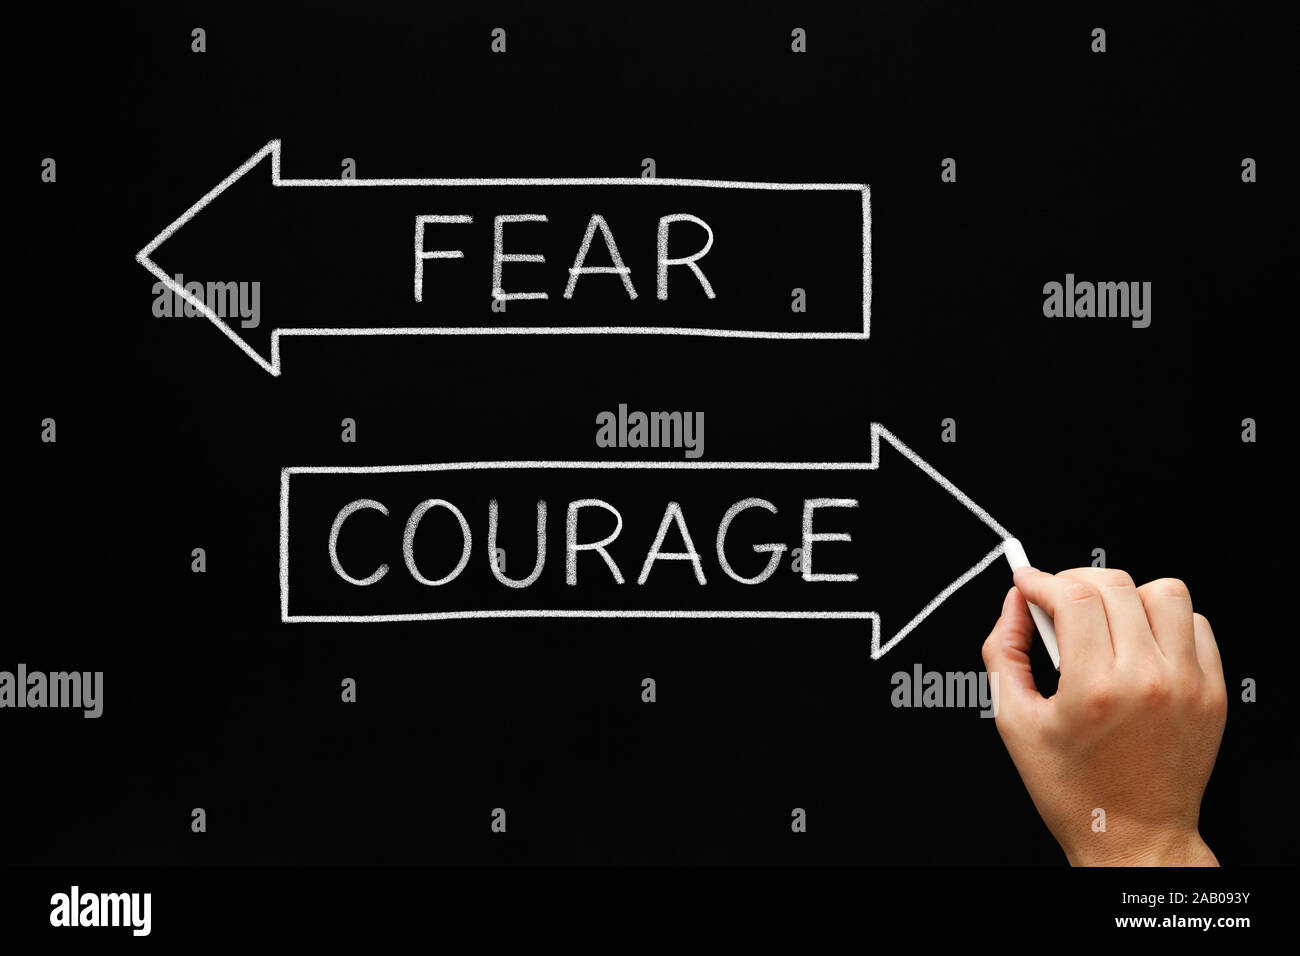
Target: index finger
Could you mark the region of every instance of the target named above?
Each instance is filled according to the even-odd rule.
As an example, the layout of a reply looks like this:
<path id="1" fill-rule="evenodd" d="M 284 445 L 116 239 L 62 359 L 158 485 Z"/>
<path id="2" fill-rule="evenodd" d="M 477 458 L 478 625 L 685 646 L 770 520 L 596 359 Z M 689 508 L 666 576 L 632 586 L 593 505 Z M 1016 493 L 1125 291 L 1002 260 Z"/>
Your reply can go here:
<path id="1" fill-rule="evenodd" d="M 1057 634 L 1062 663 L 1061 671 L 1111 667 L 1115 658 L 1107 617 L 1099 591 L 1084 582 L 1061 577 L 1027 567 L 1014 571 L 1015 585 L 1027 599 L 1045 610 L 1053 619 Z"/>

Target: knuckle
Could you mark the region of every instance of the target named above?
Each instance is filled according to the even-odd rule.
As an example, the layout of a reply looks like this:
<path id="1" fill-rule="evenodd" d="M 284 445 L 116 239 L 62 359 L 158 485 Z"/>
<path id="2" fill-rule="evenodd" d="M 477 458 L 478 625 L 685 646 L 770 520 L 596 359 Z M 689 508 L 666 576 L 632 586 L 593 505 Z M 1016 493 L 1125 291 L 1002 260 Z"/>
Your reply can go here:
<path id="1" fill-rule="evenodd" d="M 1182 580 L 1175 578 L 1162 578 L 1151 582 L 1144 586 L 1144 590 L 1148 591 L 1152 596 L 1165 600 L 1185 602 L 1190 603 L 1191 597 L 1188 587 Z"/>
<path id="2" fill-rule="evenodd" d="M 1170 682 L 1155 668 L 1146 668 L 1133 677 L 1133 692 L 1138 699 L 1148 704 L 1156 704 L 1165 702 L 1171 698 L 1173 689 Z"/>
<path id="3" fill-rule="evenodd" d="M 1092 686 L 1083 697 L 1083 706 L 1086 713 L 1093 718 L 1109 714 L 1116 706 L 1118 699 L 1118 695 L 1115 688 L 1108 683 L 1103 683 Z"/>
<path id="4" fill-rule="evenodd" d="M 1226 717 L 1228 706 L 1228 697 L 1225 684 L 1218 681 L 1210 681 L 1206 696 L 1206 705 L 1210 713 L 1219 718 Z"/>
<path id="5" fill-rule="evenodd" d="M 1204 680 L 1198 669 L 1193 665 L 1189 668 L 1179 664 L 1171 681 L 1169 693 L 1171 697 L 1181 709 L 1193 710 L 1197 709 L 1205 698 Z"/>
<path id="6" fill-rule="evenodd" d="M 1070 581 L 1065 587 L 1062 593 L 1064 600 L 1071 604 L 1084 604 L 1098 599 L 1098 591 L 1093 587 L 1078 581 Z"/>
<path id="7" fill-rule="evenodd" d="M 1133 579 L 1129 573 L 1120 569 L 1104 569 L 1097 572 L 1099 586 L 1114 588 L 1131 588 L 1135 586 Z"/>

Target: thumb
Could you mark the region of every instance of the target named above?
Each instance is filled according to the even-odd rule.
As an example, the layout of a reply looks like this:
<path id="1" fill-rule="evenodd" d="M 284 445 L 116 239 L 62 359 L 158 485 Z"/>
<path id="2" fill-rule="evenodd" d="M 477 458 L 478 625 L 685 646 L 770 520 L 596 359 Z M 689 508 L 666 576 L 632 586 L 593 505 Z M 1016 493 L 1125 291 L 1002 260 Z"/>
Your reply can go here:
<path id="1" fill-rule="evenodd" d="M 1034 634 L 1034 627 L 1025 598 L 1013 586 L 1006 595 L 1000 617 L 983 645 L 982 656 L 991 681 L 997 674 L 1001 707 L 1016 711 L 1035 706 L 1044 700 L 1034 681 L 1029 656 Z"/>

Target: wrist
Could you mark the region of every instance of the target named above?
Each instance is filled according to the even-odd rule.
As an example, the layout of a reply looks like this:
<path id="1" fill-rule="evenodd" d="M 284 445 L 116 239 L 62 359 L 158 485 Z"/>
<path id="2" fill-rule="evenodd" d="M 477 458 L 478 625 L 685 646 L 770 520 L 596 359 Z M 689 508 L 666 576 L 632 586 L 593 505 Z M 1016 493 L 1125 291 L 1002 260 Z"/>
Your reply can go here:
<path id="1" fill-rule="evenodd" d="M 1126 841 L 1120 846 L 1110 841 L 1119 834 L 1103 835 L 1107 843 L 1066 849 L 1067 858 L 1071 866 L 1182 867 L 1218 867 L 1220 862 L 1196 829 L 1189 832 L 1155 833 L 1144 834 L 1142 840 Z"/>

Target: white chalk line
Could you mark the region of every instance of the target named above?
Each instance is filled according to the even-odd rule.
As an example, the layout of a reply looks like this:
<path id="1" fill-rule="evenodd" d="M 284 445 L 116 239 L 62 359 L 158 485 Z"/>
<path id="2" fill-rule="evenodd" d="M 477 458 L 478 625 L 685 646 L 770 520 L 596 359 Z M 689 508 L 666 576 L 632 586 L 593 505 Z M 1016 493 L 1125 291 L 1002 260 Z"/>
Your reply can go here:
<path id="1" fill-rule="evenodd" d="M 150 256 L 158 246 L 169 238 L 180 228 L 187 223 L 213 200 L 260 162 L 268 153 L 272 153 L 273 171 L 273 183 L 278 177 L 279 155 L 279 140 L 273 140 L 260 149 L 168 226 L 137 254 L 137 258 Z"/>
<path id="2" fill-rule="evenodd" d="M 291 466 L 281 469 L 280 512 L 280 560 L 281 620 L 285 623 L 394 623 L 508 618 L 683 619 L 858 620 L 872 620 L 871 657 L 877 660 L 910 634 L 951 595 L 991 565 L 1004 553 L 1009 533 L 987 513 L 884 427 L 873 422 L 870 427 L 871 460 L 866 462 L 767 462 L 519 460 L 435 463 L 379 466 Z M 489 609 L 412 613 L 335 615 L 289 615 L 289 481 L 294 474 L 362 475 L 462 471 L 512 470 L 600 470 L 879 471 L 881 437 L 1003 538 L 994 549 L 945 588 L 882 646 L 879 611 L 657 610 L 625 610 Z"/>
<path id="3" fill-rule="evenodd" d="M 637 461 L 521 460 L 511 461 L 483 461 L 398 465 L 360 466 L 292 466 L 281 469 L 288 474 L 329 474 L 338 475 L 414 473 L 427 472 L 501 470 L 745 470 L 802 471 L 823 470 L 846 471 L 870 471 L 878 468 L 875 462 L 850 463 L 844 462 L 696 461 Z"/>
<path id="4" fill-rule="evenodd" d="M 880 437 L 884 437 L 889 444 L 935 481 L 1003 539 L 1014 537 L 1006 529 L 952 483 L 884 427 L 873 423 L 871 427 L 872 453 L 873 462 L 879 462 L 879 451 L 878 444 Z"/>
<path id="5" fill-rule="evenodd" d="M 200 299 L 187 291 L 142 252 L 137 257 L 137 261 L 162 282 L 165 288 L 178 295 L 195 308 L 258 365 L 272 375 L 277 377 L 281 374 L 276 336 L 272 335 L 272 361 L 266 360 Z"/>
<path id="6" fill-rule="evenodd" d="M 773 611 L 751 610 L 601 610 L 567 609 L 500 609 L 369 615 L 282 615 L 283 623 L 376 623 L 519 618 L 528 619 L 546 618 L 573 619 L 759 619 L 782 620 L 856 620 L 878 619 L 878 612 L 848 611 Z"/>
<path id="7" fill-rule="evenodd" d="M 194 307 L 262 368 L 277 378 L 281 375 L 280 340 L 281 336 L 494 335 L 667 335 L 745 339 L 862 341 L 869 339 L 871 294 L 871 226 L 869 185 L 858 183 L 782 183 L 680 178 L 601 177 L 568 177 L 315 179 L 285 179 L 280 176 L 281 140 L 272 139 L 162 231 L 136 254 L 136 260 L 163 283 L 164 287 Z M 330 187 L 373 186 L 402 187 L 529 186 L 671 186 L 693 188 L 744 189 L 763 191 L 859 191 L 862 197 L 863 315 L 862 332 L 780 332 L 664 326 L 408 327 L 386 329 L 336 328 L 273 329 L 271 333 L 271 357 L 269 361 L 252 348 L 239 334 L 201 300 L 184 289 L 151 260 L 152 253 L 199 212 L 270 154 L 272 182 L 275 187 Z"/>
<path id="8" fill-rule="evenodd" d="M 859 332 L 813 332 L 746 330 L 669 326 L 534 326 L 456 327 L 439 326 L 435 327 L 384 327 L 380 328 L 350 327 L 294 328 L 274 329 L 272 334 L 275 339 L 285 336 L 361 336 L 492 335 L 677 335 L 699 337 L 788 339 L 866 340 L 867 336 Z"/>
<path id="9" fill-rule="evenodd" d="M 771 191 L 838 191 L 863 192 L 867 185 L 856 183 L 784 183 L 683 178 L 595 177 L 505 177 L 501 178 L 408 178 L 332 179 L 273 179 L 273 185 L 283 187 L 435 187 L 531 186 L 535 187 L 556 186 L 653 186 Z"/>
<path id="10" fill-rule="evenodd" d="M 862 252 L 863 264 L 862 268 L 863 282 L 862 296 L 863 338 L 869 338 L 872 294 L 872 251 L 870 187 L 865 185 L 862 188 Z"/>
<path id="11" fill-rule="evenodd" d="M 279 571 L 281 619 L 286 622 L 289 618 L 288 606 L 289 592 L 289 530 L 288 525 L 289 509 L 290 473 L 287 468 L 281 471 L 280 488 Z"/>
<path id="12" fill-rule="evenodd" d="M 943 603 L 946 599 L 988 567 L 1002 555 L 1006 545 L 1004 540 L 977 563 L 960 576 L 943 590 L 884 645 L 880 645 L 880 635 L 878 627 L 873 634 L 871 657 L 877 659 L 899 643 Z"/>
<path id="13" fill-rule="evenodd" d="M 272 140 L 260 149 L 168 226 L 136 254 L 136 260 L 163 283 L 164 287 L 193 306 L 261 367 L 274 376 L 281 374 L 277 355 L 269 362 L 259 354 L 223 320 L 199 298 L 188 292 L 151 260 L 153 251 L 234 183 L 260 162 L 269 152 L 272 156 L 273 178 L 278 177 L 279 151 L 279 140 Z"/>

